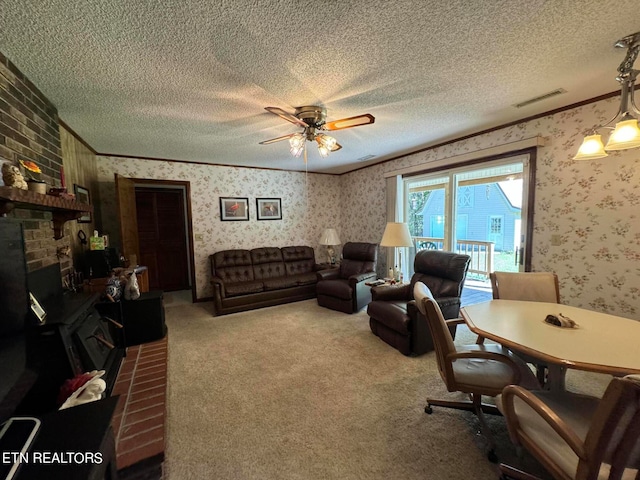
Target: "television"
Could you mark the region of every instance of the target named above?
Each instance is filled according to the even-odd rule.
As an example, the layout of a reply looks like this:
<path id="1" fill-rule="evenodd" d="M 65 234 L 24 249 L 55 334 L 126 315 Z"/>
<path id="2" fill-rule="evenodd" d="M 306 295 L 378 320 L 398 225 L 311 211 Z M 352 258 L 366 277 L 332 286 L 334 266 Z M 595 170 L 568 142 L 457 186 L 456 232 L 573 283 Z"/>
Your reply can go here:
<path id="1" fill-rule="evenodd" d="M 37 376 L 29 367 L 26 331 L 28 323 L 31 320 L 29 294 L 27 283 L 27 270 L 24 249 L 24 239 L 21 221 L 8 218 L 0 218 L 0 288 L 0 425 L 12 415 L 35 382 Z"/>

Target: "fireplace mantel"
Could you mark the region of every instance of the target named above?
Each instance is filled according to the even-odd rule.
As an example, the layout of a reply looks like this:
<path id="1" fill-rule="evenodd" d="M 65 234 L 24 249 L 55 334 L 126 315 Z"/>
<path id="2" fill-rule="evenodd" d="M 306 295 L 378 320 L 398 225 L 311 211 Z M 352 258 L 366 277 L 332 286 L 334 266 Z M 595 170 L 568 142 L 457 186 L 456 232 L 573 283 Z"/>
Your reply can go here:
<path id="1" fill-rule="evenodd" d="M 30 191 L 6 186 L 0 186 L 0 215 L 4 215 L 16 208 L 50 211 L 52 215 L 54 234 L 54 239 L 61 239 L 64 235 L 63 227 L 65 222 L 76 219 L 88 212 L 93 212 L 93 206 L 88 204 L 63 199 L 63 198 L 50 195 L 45 195 Z"/>

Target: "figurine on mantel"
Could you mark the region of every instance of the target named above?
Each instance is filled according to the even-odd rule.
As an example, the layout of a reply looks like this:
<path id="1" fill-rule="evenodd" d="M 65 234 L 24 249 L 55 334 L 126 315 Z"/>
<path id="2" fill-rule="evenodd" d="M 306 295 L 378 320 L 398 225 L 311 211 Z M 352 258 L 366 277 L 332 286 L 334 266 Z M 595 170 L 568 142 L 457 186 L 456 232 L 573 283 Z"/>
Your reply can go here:
<path id="1" fill-rule="evenodd" d="M 2 171 L 2 178 L 5 185 L 11 187 L 27 190 L 28 188 L 27 182 L 25 180 L 18 167 L 9 163 L 3 163 L 1 171 Z"/>
<path id="2" fill-rule="evenodd" d="M 42 173 L 40 168 L 37 164 L 32 161 L 28 160 L 19 159 L 19 162 L 24 172 L 24 176 L 27 177 L 27 181 L 28 189 L 37 193 L 43 194 L 47 194 L 47 187 L 46 183 L 42 180 L 41 175 Z"/>

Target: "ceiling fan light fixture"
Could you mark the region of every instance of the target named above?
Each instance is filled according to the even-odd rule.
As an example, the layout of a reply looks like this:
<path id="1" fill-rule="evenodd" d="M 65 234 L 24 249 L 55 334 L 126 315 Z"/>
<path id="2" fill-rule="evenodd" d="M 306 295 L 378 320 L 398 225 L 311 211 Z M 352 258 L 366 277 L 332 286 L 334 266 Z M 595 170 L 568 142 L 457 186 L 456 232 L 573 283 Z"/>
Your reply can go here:
<path id="1" fill-rule="evenodd" d="M 318 134 L 316 137 L 316 142 L 317 140 L 318 144 L 323 146 L 329 150 L 330 151 L 331 151 L 335 148 L 337 144 L 337 140 L 334 138 L 328 135 L 324 134 Z"/>
<path id="2" fill-rule="evenodd" d="M 324 158 L 328 157 L 330 150 L 325 146 L 319 143 L 318 146 L 318 151 L 321 157 Z"/>
<path id="3" fill-rule="evenodd" d="M 371 114 L 367 114 L 341 119 L 326 124 L 326 111 L 324 107 L 318 106 L 303 106 L 296 108 L 295 114 L 289 113 L 277 107 L 265 107 L 266 110 L 293 124 L 304 126 L 304 132 L 286 135 L 263 141 L 258 143 L 265 145 L 288 139 L 290 144 L 290 153 L 294 156 L 300 156 L 304 151 L 306 163 L 306 142 L 315 140 L 318 145 L 318 150 L 321 157 L 326 157 L 332 152 L 339 151 L 342 147 L 335 138 L 320 132 L 355 127 L 375 123 L 375 118 Z"/>
<path id="4" fill-rule="evenodd" d="M 290 146 L 292 149 L 297 148 L 303 147 L 306 139 L 304 134 L 302 133 L 298 133 L 294 135 L 289 139 Z"/>
<path id="5" fill-rule="evenodd" d="M 303 152 L 306 139 L 304 133 L 298 133 L 290 137 L 289 141 L 290 145 L 290 153 L 295 157 L 299 157 Z"/>

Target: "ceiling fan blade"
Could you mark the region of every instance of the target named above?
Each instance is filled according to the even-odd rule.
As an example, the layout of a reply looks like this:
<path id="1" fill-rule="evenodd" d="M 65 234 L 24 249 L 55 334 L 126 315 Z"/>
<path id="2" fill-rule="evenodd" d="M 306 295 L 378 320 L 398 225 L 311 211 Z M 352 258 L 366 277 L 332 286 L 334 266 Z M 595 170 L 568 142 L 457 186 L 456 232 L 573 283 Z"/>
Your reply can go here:
<path id="1" fill-rule="evenodd" d="M 266 110 L 278 116 L 287 121 L 306 128 L 308 125 L 303 121 L 291 114 L 277 107 L 265 107 L 265 111 Z"/>
<path id="2" fill-rule="evenodd" d="M 259 144 L 264 145 L 270 144 L 273 143 L 287 139 L 291 138 L 293 136 L 297 134 L 295 133 L 293 133 L 291 134 L 271 139 L 265 141 L 259 142 Z"/>
<path id="3" fill-rule="evenodd" d="M 342 119 L 326 123 L 324 127 L 325 130 L 333 131 L 365 125 L 372 124 L 375 122 L 375 118 L 370 114 L 366 114 L 362 115 L 356 116 Z"/>
<path id="4" fill-rule="evenodd" d="M 331 152 L 334 152 L 339 150 L 343 147 L 340 144 L 336 143 L 334 147 L 331 150 Z"/>

